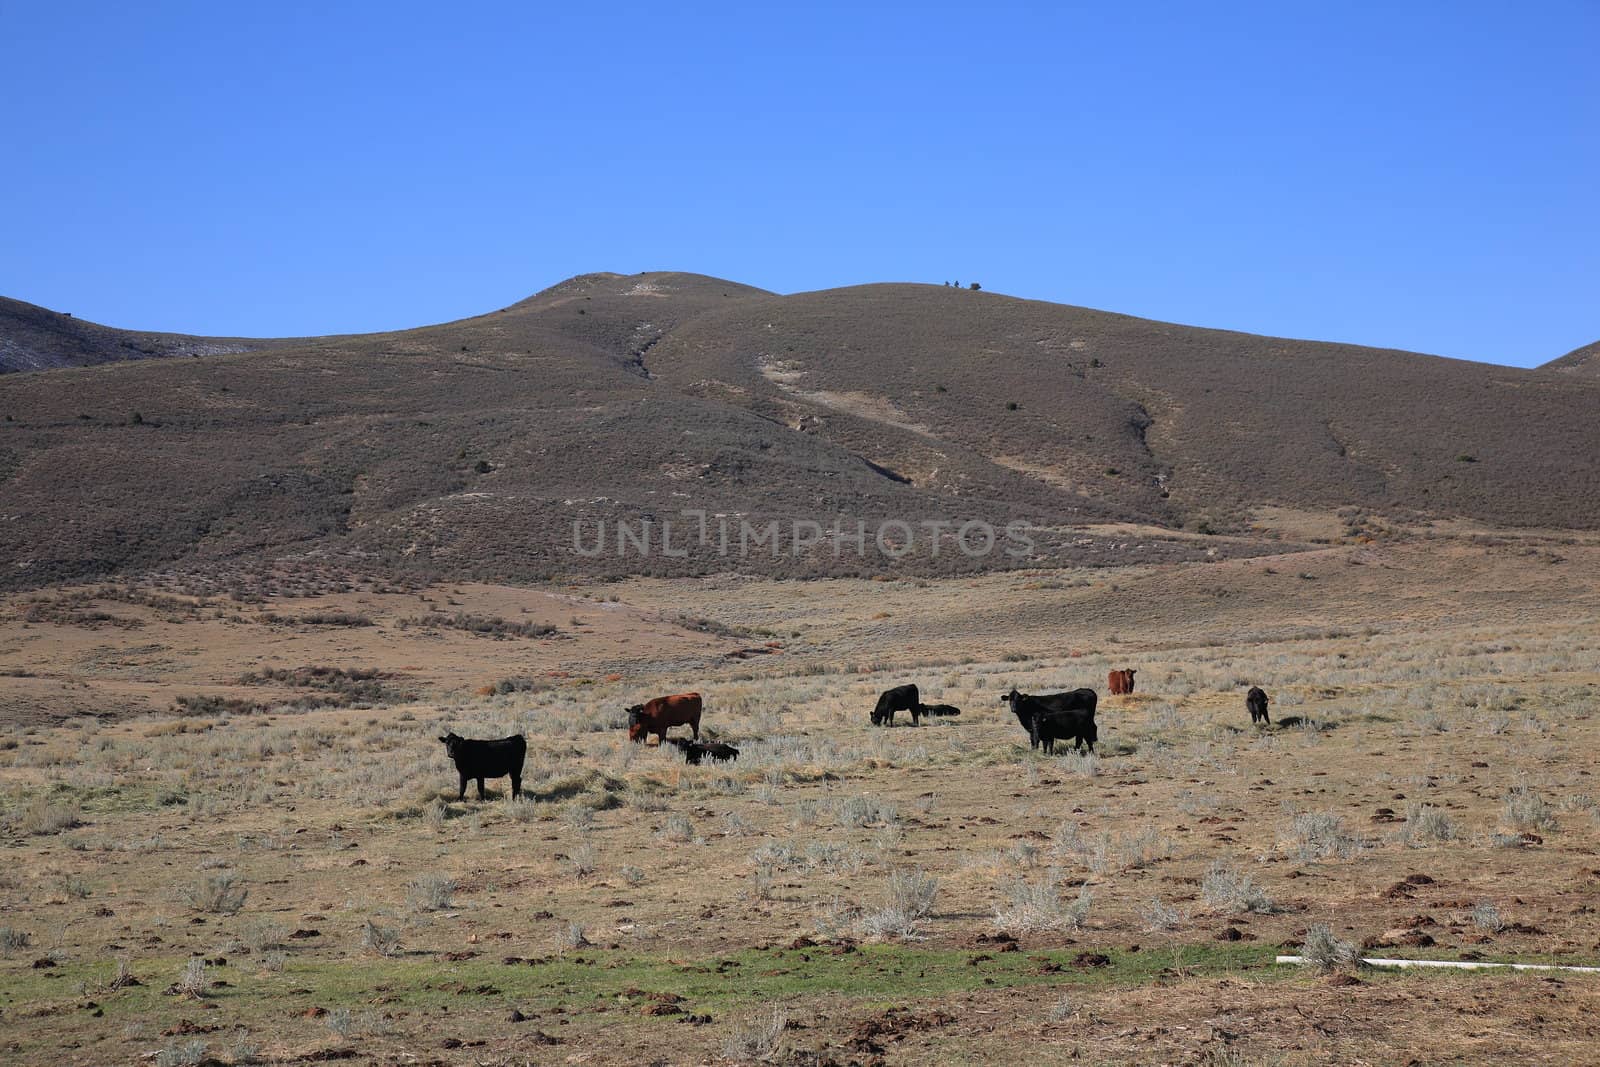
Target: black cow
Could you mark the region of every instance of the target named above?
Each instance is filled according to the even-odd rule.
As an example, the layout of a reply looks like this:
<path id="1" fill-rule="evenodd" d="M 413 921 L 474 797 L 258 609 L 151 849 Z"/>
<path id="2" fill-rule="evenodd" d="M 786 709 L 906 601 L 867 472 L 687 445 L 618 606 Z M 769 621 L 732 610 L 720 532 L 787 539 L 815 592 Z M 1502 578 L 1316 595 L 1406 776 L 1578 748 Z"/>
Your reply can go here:
<path id="1" fill-rule="evenodd" d="M 918 690 L 916 684 L 905 684 L 884 691 L 880 696 L 871 717 L 872 725 L 892 726 L 894 711 L 905 710 L 910 712 L 914 727 L 918 723 L 921 705 Z"/>
<path id="2" fill-rule="evenodd" d="M 1269 697 L 1261 688 L 1253 686 L 1248 690 L 1246 701 L 1247 709 L 1250 713 L 1253 724 L 1260 723 L 1271 724 L 1268 712 Z"/>
<path id="3" fill-rule="evenodd" d="M 946 704 L 936 704 L 934 705 L 921 705 L 918 710 L 922 717 L 942 717 L 957 716 L 961 714 L 961 708 Z"/>
<path id="4" fill-rule="evenodd" d="M 1091 688 L 1082 688 L 1064 693 L 1037 695 L 1022 694 L 1014 688 L 1000 699 L 1002 703 L 1008 703 L 1019 722 L 1030 735 L 1030 747 L 1036 748 L 1044 742 L 1047 752 L 1052 752 L 1055 739 L 1073 738 L 1080 745 L 1086 743 L 1091 753 L 1097 736 L 1094 720 L 1098 694 Z M 1043 717 L 1054 721 L 1041 732 L 1037 722 Z"/>
<path id="5" fill-rule="evenodd" d="M 460 774 L 460 790 L 457 799 L 464 799 L 468 780 L 476 779 L 480 801 L 485 798 L 484 779 L 510 775 L 513 799 L 520 795 L 520 785 L 526 752 L 526 739 L 520 734 L 493 740 L 479 740 L 465 739 L 449 731 L 440 739 Z"/>
<path id="6" fill-rule="evenodd" d="M 1083 712 L 1057 712 L 1041 711 L 1033 716 L 1030 740 L 1042 746 L 1045 755 L 1053 754 L 1056 740 L 1071 741 L 1076 749 L 1084 747 L 1092 755 L 1097 737 L 1097 726 L 1093 717 Z"/>
<path id="7" fill-rule="evenodd" d="M 721 742 L 702 742 L 681 738 L 668 738 L 667 742 L 677 746 L 683 754 L 687 764 L 698 765 L 706 758 L 718 762 L 726 762 L 738 760 L 739 750 L 734 746 Z"/>

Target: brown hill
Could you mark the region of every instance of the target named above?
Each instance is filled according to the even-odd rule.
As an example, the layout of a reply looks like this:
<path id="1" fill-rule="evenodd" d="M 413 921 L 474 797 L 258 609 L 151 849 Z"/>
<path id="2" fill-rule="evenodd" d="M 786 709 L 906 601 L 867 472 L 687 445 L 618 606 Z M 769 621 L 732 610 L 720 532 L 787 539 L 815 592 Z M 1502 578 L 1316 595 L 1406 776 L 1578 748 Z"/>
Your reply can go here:
<path id="1" fill-rule="evenodd" d="M 1156 322 L 1091 310 L 933 286 L 877 285 L 754 301 L 701 317 L 673 334 L 653 354 L 652 365 L 666 382 L 763 412 L 820 414 L 828 433 L 870 448 L 882 463 L 916 474 L 917 484 L 955 491 L 961 482 L 950 462 L 957 454 L 979 457 L 1156 519 L 1233 518 L 1246 506 L 1265 502 L 1467 515 L 1494 522 L 1588 526 L 1600 521 L 1600 476 L 1593 461 L 1600 435 L 1589 416 L 1600 392 L 1530 371 L 1388 350 L 1265 337 Z"/>
<path id="2" fill-rule="evenodd" d="M 1581 347 L 1544 365 L 1539 369 L 1556 371 L 1600 378 L 1600 340 Z"/>
<path id="3" fill-rule="evenodd" d="M 103 363 L 177 356 L 203 356 L 244 352 L 276 342 L 127 331 L 104 326 L 23 302 L 0 297 L 0 375 L 15 372 L 98 365 Z"/>
<path id="4" fill-rule="evenodd" d="M 1031 554 L 966 557 L 946 537 L 936 558 L 925 534 L 900 567 L 929 573 L 1050 562 L 1149 561 L 1273 549 L 1246 539 L 1084 529 L 1086 523 L 1129 522 L 1248 534 L 1249 507 L 1271 503 L 1469 517 L 1494 522 L 1589 528 L 1600 524 L 1599 430 L 1591 422 L 1600 382 L 1393 352 L 1211 331 L 937 286 L 885 285 L 784 296 L 695 274 L 583 275 L 488 316 L 393 333 L 272 342 L 250 353 L 7 375 L 0 383 L 0 584 L 30 585 L 154 567 L 215 568 L 296 553 L 388 570 L 518 579 L 572 573 L 751 571 L 798 575 L 882 570 L 876 552 L 721 553 L 716 514 L 762 526 L 772 520 L 849 521 L 964 519 L 1034 524 Z M 708 510 L 713 537 L 681 558 L 617 553 L 613 524 L 607 551 L 592 559 L 573 551 L 574 522 L 591 545 L 598 522 L 654 520 L 674 520 L 680 547 L 686 509 Z"/>

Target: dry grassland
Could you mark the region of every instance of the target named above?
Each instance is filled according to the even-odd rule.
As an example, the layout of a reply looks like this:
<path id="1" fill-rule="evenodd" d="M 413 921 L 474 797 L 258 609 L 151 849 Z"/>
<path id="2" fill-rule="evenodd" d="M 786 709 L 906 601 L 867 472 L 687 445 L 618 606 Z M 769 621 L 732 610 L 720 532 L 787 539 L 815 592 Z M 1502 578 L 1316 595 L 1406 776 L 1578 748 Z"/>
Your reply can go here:
<path id="1" fill-rule="evenodd" d="M 1309 973 L 1272 965 L 1276 952 L 1367 944 L 1390 956 L 1599 962 L 1600 546 L 1464 533 L 1392 547 L 1347 544 L 1295 556 L 1115 571 L 1043 572 L 955 580 L 786 582 L 731 578 L 524 589 L 463 585 L 236 603 L 129 586 L 19 594 L 0 604 L 0 1057 L 11 1063 L 281 1063 L 1020 1062 L 1311 1064 L 1592 1060 L 1600 979 L 1578 975 Z M 997 700 L 1011 685 L 1033 692 L 1092 685 L 1101 691 L 1099 754 L 1040 756 Z M 706 694 L 705 731 L 740 746 L 736 764 L 686 767 L 673 749 L 627 743 L 621 709 L 643 697 L 692 688 Z M 447 726 L 466 736 L 528 735 L 525 798 L 461 799 L 438 736 Z M 868 726 L 875 693 L 908 680 L 964 714 L 915 728 Z M 1253 683 L 1273 694 L 1273 728 L 1252 729 L 1242 698 Z M 1109 697 L 1108 668 L 1138 667 L 1138 693 Z"/>

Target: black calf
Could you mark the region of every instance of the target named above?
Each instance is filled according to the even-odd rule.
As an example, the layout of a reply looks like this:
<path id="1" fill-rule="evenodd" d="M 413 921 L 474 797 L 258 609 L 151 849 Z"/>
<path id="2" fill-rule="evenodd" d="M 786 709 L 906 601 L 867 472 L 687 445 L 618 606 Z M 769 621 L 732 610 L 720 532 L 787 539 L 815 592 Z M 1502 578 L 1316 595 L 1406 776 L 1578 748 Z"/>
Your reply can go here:
<path id="1" fill-rule="evenodd" d="M 520 734 L 493 740 L 475 740 L 462 738 L 450 731 L 440 738 L 457 769 L 460 777 L 459 799 L 464 799 L 468 781 L 476 779 L 480 801 L 485 798 L 484 779 L 510 775 L 513 799 L 520 795 L 520 785 L 526 750 L 525 737 Z"/>
<path id="2" fill-rule="evenodd" d="M 726 762 L 738 760 L 739 750 L 730 744 L 719 742 L 701 742 L 683 738 L 668 738 L 667 742 L 677 746 L 683 754 L 688 765 L 698 765 L 705 759 L 710 759 L 716 762 Z"/>
<path id="3" fill-rule="evenodd" d="M 1270 724 L 1268 709 L 1269 700 L 1268 696 L 1261 688 L 1252 686 L 1248 691 L 1246 701 L 1247 709 L 1250 713 L 1253 724 L 1260 723 Z"/>
<path id="4" fill-rule="evenodd" d="M 919 712 L 922 717 L 942 717 L 957 716 L 961 714 L 961 708 L 946 704 L 937 704 L 935 705 L 920 705 Z"/>

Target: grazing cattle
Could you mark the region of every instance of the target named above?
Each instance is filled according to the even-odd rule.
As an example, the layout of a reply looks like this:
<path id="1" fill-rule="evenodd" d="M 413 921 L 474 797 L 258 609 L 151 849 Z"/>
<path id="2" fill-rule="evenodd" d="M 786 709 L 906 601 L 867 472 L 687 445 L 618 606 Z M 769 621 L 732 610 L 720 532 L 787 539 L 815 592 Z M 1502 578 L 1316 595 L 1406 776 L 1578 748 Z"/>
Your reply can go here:
<path id="1" fill-rule="evenodd" d="M 905 684 L 888 689 L 881 694 L 871 716 L 872 725 L 892 726 L 894 713 L 899 710 L 910 711 L 914 727 L 918 722 L 921 705 L 918 689 L 915 684 Z"/>
<path id="2" fill-rule="evenodd" d="M 1030 734 L 1030 746 L 1036 748 L 1046 740 L 1036 725 L 1040 718 L 1059 719 L 1063 722 L 1044 731 L 1048 738 L 1046 751 L 1052 751 L 1054 740 L 1069 737 L 1075 737 L 1080 744 L 1086 742 L 1091 752 L 1098 733 L 1094 728 L 1094 718 L 1097 705 L 1097 694 L 1092 688 L 1081 688 L 1070 692 L 1035 696 L 1020 693 L 1014 688 L 1000 699 L 1002 703 L 1008 703 L 1023 728 Z"/>
<path id="3" fill-rule="evenodd" d="M 1041 745 L 1046 755 L 1053 754 L 1056 740 L 1071 741 L 1076 749 L 1086 748 L 1092 755 L 1097 737 L 1097 725 L 1092 715 L 1080 712 L 1043 712 L 1033 715 L 1030 739 Z"/>
<path id="4" fill-rule="evenodd" d="M 957 716 L 961 714 L 961 708 L 946 704 L 936 704 L 934 705 L 921 705 L 918 710 L 921 717 L 944 717 Z"/>
<path id="5" fill-rule="evenodd" d="M 738 760 L 739 750 L 730 744 L 719 742 L 701 742 L 680 738 L 671 738 L 667 742 L 677 746 L 683 754 L 688 765 L 699 765 L 705 758 L 718 762 L 725 762 Z"/>
<path id="6" fill-rule="evenodd" d="M 513 799 L 520 795 L 520 785 L 526 752 L 526 738 L 520 734 L 493 740 L 464 739 L 452 731 L 439 738 L 457 768 L 460 778 L 459 800 L 464 798 L 468 781 L 476 779 L 480 801 L 485 798 L 484 779 L 510 776 Z"/>
<path id="7" fill-rule="evenodd" d="M 627 709 L 627 737 L 632 742 L 644 742 L 650 734 L 655 734 L 659 741 L 664 741 L 666 730 L 674 726 L 689 725 L 695 738 L 699 738 L 699 725 L 703 708 L 701 695 L 695 692 L 655 698 Z"/>
<path id="8" fill-rule="evenodd" d="M 1125 695 L 1134 693 L 1134 676 L 1137 672 L 1136 669 L 1121 669 L 1108 672 L 1108 686 L 1112 695 Z"/>
<path id="9" fill-rule="evenodd" d="M 1269 699 L 1267 694 L 1259 687 L 1252 686 L 1247 692 L 1246 703 L 1253 724 L 1260 723 L 1271 725 L 1268 710 Z"/>

